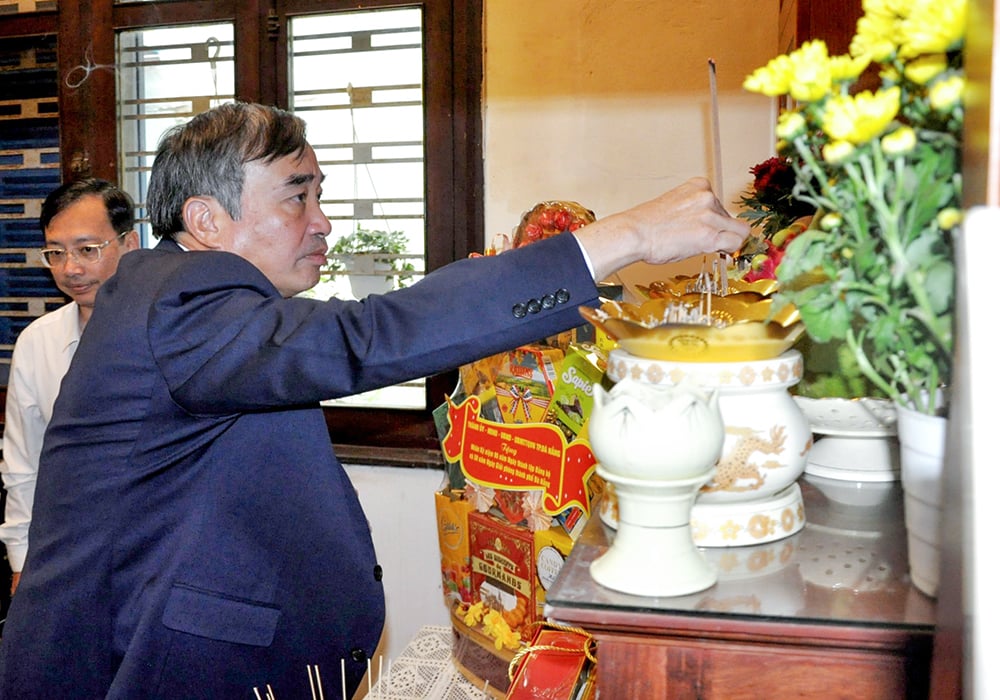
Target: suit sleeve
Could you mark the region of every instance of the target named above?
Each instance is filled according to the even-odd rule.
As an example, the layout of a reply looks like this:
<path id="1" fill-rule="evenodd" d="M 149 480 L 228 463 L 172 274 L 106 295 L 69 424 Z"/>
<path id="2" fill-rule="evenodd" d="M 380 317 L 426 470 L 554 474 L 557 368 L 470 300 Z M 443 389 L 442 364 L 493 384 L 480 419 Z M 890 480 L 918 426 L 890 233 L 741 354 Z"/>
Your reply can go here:
<path id="1" fill-rule="evenodd" d="M 301 404 L 358 393 L 451 369 L 464 363 L 560 332 L 583 323 L 577 306 L 597 303 L 597 290 L 576 240 L 565 234 L 500 255 L 458 261 L 431 273 L 410 288 L 370 297 L 361 302 L 336 300 L 325 302 L 300 298 L 283 299 L 254 267 L 234 255 L 210 253 L 184 253 L 190 259 L 165 281 L 151 308 L 148 324 L 149 341 L 175 402 L 193 413 L 225 413 Z"/>

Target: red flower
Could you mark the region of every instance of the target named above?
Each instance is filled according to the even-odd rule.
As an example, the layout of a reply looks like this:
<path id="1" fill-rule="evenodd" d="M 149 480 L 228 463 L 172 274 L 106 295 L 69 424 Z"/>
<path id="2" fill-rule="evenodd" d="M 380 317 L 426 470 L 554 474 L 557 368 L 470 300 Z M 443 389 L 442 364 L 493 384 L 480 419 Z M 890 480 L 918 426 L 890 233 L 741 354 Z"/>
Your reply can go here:
<path id="1" fill-rule="evenodd" d="M 794 170 L 788 160 L 783 158 L 773 157 L 749 169 L 755 178 L 753 185 L 757 199 L 773 208 L 781 206 L 782 200 L 787 198 L 795 184 L 796 178 Z"/>
<path id="2" fill-rule="evenodd" d="M 797 179 L 795 168 L 790 160 L 783 157 L 772 157 L 748 169 L 754 177 L 753 187 L 741 196 L 740 203 L 747 209 L 737 215 L 760 229 L 763 237 L 767 239 L 799 217 L 812 214 L 815 210 L 812 205 L 794 198 L 793 194 Z"/>

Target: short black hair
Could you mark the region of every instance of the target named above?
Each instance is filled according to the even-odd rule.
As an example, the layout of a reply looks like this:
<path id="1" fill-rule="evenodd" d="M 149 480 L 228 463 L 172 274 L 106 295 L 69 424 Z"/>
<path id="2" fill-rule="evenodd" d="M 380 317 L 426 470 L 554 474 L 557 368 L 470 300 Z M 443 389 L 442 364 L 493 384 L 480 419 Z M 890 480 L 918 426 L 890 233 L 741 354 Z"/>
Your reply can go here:
<path id="1" fill-rule="evenodd" d="M 86 196 L 96 195 L 102 198 L 108 217 L 114 231 L 119 234 L 132 230 L 135 222 L 135 208 L 132 197 L 111 182 L 97 178 L 86 178 L 63 184 L 48 195 L 43 203 L 39 220 L 41 229 L 44 233 L 55 216 Z"/>

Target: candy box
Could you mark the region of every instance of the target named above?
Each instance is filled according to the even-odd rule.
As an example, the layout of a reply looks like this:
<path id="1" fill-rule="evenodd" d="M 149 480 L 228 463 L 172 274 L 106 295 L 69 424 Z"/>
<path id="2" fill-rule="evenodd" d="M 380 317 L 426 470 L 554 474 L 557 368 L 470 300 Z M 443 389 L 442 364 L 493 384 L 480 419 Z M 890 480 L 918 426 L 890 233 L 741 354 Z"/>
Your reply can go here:
<path id="1" fill-rule="evenodd" d="M 514 662 L 515 668 L 506 696 L 506 700 L 587 700 L 596 696 L 594 679 L 596 667 L 595 643 L 592 637 L 584 632 L 566 629 L 548 629 L 543 626 L 538 629 L 522 657 Z"/>
<path id="2" fill-rule="evenodd" d="M 512 525 L 504 520 L 488 513 L 471 512 L 468 517 L 469 528 L 472 594 L 474 603 L 482 602 L 485 608 L 499 612 L 512 632 L 519 634 L 524 626 L 534 621 L 535 611 L 534 536 L 527 528 Z"/>
<path id="3" fill-rule="evenodd" d="M 566 429 L 569 433 L 569 439 L 576 437 L 585 437 L 584 429 L 593 407 L 594 384 L 600 385 L 604 378 L 607 362 L 606 355 L 594 345 L 573 344 L 568 347 L 559 369 L 559 373 L 549 406 L 549 413 L 556 424 Z"/>
<path id="4" fill-rule="evenodd" d="M 459 370 L 461 386 L 465 396 L 477 396 L 481 402 L 481 416 L 486 419 L 502 423 L 503 419 L 497 400 L 495 381 L 504 359 L 504 355 L 493 355 L 462 366 Z"/>
<path id="5" fill-rule="evenodd" d="M 534 620 L 540 620 L 543 616 L 543 610 L 547 591 L 555 581 L 576 540 L 554 522 L 552 527 L 534 532 L 534 566 L 535 600 L 536 606 Z"/>
<path id="6" fill-rule="evenodd" d="M 521 634 L 525 627 L 541 618 L 547 590 L 556 579 L 573 545 L 573 541 L 566 532 L 556 526 L 532 533 L 527 527 L 515 525 L 491 513 L 470 512 L 468 516 L 471 570 L 472 597 L 474 602 L 482 602 L 485 607 L 499 612 L 512 631 Z"/>
<path id="7" fill-rule="evenodd" d="M 559 348 L 537 345 L 521 347 L 506 353 L 495 378 L 496 397 L 505 423 L 522 423 L 541 422 L 545 417 L 555 385 L 558 368 L 565 354 Z"/>

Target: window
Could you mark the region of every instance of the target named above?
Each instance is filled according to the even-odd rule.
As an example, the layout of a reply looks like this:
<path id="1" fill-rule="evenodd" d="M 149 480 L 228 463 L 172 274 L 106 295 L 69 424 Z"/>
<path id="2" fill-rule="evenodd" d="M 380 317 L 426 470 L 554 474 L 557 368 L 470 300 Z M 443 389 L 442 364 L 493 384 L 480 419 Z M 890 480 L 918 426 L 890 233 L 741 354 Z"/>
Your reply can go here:
<path id="1" fill-rule="evenodd" d="M 399 250 L 371 250 L 369 254 L 347 254 L 345 259 L 335 259 L 312 295 L 323 297 L 355 298 L 415 282 L 424 266 L 424 153 L 422 15 L 420 8 L 409 7 L 297 17 L 290 20 L 289 42 L 290 108 L 306 120 L 310 139 L 324 173 L 324 208 L 332 223 L 331 246 L 345 238 L 365 244 L 396 233 Z M 331 405 L 427 409 L 423 379 L 335 401 Z M 379 252 L 391 254 L 391 258 L 377 257 Z"/>
<path id="2" fill-rule="evenodd" d="M 121 164 L 118 181 L 133 197 L 136 203 L 141 237 L 144 245 L 152 245 L 145 205 L 151 166 L 160 138 L 171 127 L 186 122 L 190 117 L 235 98 L 233 23 L 216 23 L 194 26 L 125 30 L 118 33 L 116 56 L 119 155 Z"/>
<path id="3" fill-rule="evenodd" d="M 137 200 L 141 220 L 151 159 L 161 133 L 174 124 L 223 100 L 246 99 L 288 107 L 305 118 L 327 178 L 323 205 L 335 229 L 329 242 L 358 228 L 401 232 L 405 245 L 397 257 L 409 279 L 482 248 L 480 118 L 482 1 L 478 0 L 417 0 L 403 5 L 385 0 L 289 0 L 149 1 L 79 0 L 62 3 L 40 22 L 57 30 L 59 76 L 83 65 L 89 89 L 73 89 L 60 82 L 60 144 L 64 177 L 91 174 L 120 181 Z M 353 408 L 327 408 L 333 442 L 424 450 L 439 455 L 431 411 L 454 386 L 454 377 L 442 375 L 406 388 L 406 393 Z M 0 19 L 0 38 L 26 32 L 25 23 Z M 331 269 L 330 285 L 344 293 L 345 278 Z M 86 37 L 76 29 L 91 26 Z"/>

